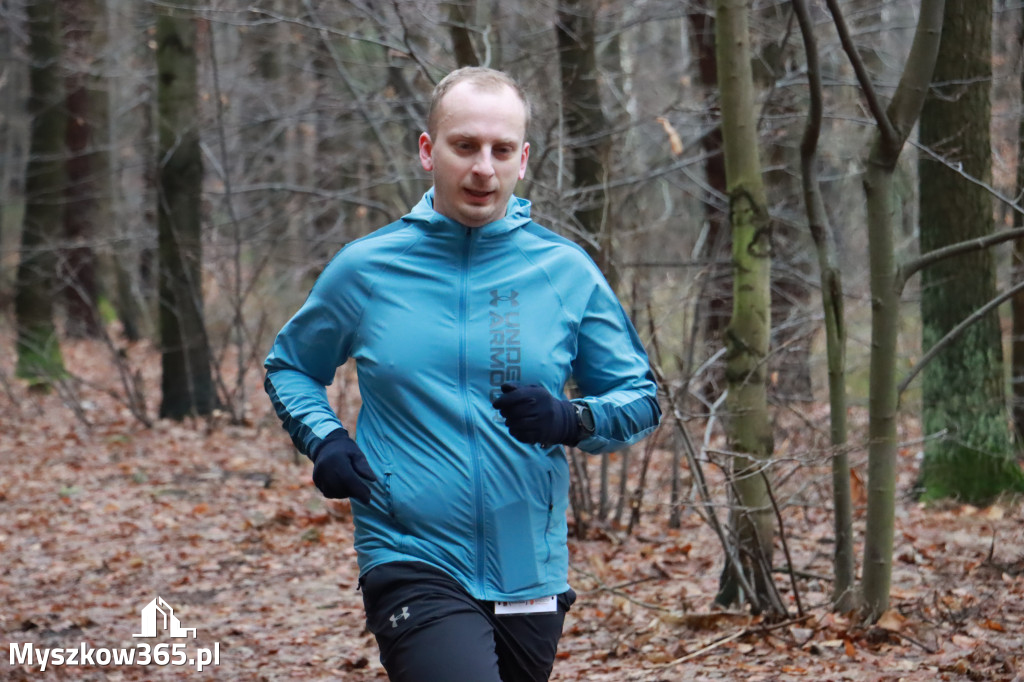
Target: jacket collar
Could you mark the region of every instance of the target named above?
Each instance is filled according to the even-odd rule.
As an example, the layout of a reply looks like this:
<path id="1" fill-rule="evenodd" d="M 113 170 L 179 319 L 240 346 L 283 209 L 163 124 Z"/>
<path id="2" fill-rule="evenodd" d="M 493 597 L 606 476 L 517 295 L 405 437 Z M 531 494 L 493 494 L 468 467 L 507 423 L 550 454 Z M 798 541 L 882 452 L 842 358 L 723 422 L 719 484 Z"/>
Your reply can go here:
<path id="1" fill-rule="evenodd" d="M 421 223 L 425 231 L 457 235 L 463 235 L 468 228 L 483 238 L 500 235 L 526 225 L 531 221 L 530 212 L 531 202 L 514 195 L 510 197 L 504 216 L 498 220 L 476 228 L 470 228 L 435 211 L 433 207 L 434 190 L 432 186 L 404 218 L 407 222 Z"/>

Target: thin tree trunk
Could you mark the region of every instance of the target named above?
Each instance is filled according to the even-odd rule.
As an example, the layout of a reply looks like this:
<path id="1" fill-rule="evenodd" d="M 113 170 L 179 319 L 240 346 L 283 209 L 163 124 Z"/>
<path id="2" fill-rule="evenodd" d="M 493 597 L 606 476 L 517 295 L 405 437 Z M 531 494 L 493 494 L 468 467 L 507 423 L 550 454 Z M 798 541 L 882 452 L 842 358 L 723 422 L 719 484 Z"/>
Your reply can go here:
<path id="1" fill-rule="evenodd" d="M 447 7 L 449 31 L 456 63 L 459 67 L 470 66 L 479 66 L 481 63 L 474 47 L 471 34 L 468 27 L 475 12 L 475 6 L 476 0 L 456 0 L 451 2 L 446 2 Z"/>
<path id="2" fill-rule="evenodd" d="M 810 350 L 813 323 L 807 312 L 811 302 L 810 276 L 812 267 L 806 233 L 798 229 L 801 198 L 800 181 L 792 171 L 799 163 L 796 139 L 797 131 L 787 123 L 779 124 L 774 121 L 788 121 L 797 114 L 802 104 L 795 89 L 775 87 L 786 76 L 787 64 L 793 53 L 793 13 L 780 11 L 780 5 L 768 5 L 752 11 L 752 16 L 767 33 L 759 41 L 758 52 L 753 59 L 755 85 L 766 92 L 759 122 L 764 151 L 766 195 L 772 198 L 768 209 L 773 217 L 772 242 L 772 355 L 769 361 L 771 398 L 782 403 L 812 401 Z"/>
<path id="3" fill-rule="evenodd" d="M 28 153 L 29 123 L 26 110 L 28 67 L 17 54 L 22 51 L 20 32 L 24 31 L 24 26 L 15 26 L 14 16 L 22 13 L 22 1 L 7 3 L 9 28 L 0 32 L 0 61 L 6 65 L 0 90 L 0 184 L 0 250 L 11 254 L 17 249 L 17 245 L 9 242 L 20 238 L 21 225 L 23 218 L 25 169 Z M 14 271 L 5 267 L 0 274 L 0 285 L 13 290 Z"/>
<path id="4" fill-rule="evenodd" d="M 613 523 L 615 527 L 621 527 L 624 511 L 629 498 L 628 479 L 631 450 L 630 448 L 625 448 L 619 452 L 620 458 L 620 462 L 618 488 L 618 498 L 613 519 Z"/>
<path id="5" fill-rule="evenodd" d="M 608 122 L 601 104 L 598 82 L 595 42 L 595 11 L 593 3 L 582 0 L 559 0 L 556 28 L 562 84 L 562 97 L 568 152 L 573 173 L 573 186 L 576 192 L 573 215 L 586 238 L 583 246 L 598 264 L 614 289 L 617 285 L 611 254 L 611 236 L 606 229 L 606 163 L 609 151 Z"/>
<path id="6" fill-rule="evenodd" d="M 833 449 L 832 466 L 835 541 L 833 606 L 837 611 L 846 612 L 856 607 L 854 546 L 852 524 L 852 501 L 849 458 L 846 446 L 847 439 L 846 334 L 843 289 L 834 235 L 823 200 L 818 175 L 818 144 L 820 137 L 823 109 L 822 82 L 814 26 L 805 0 L 793 0 L 803 37 L 807 58 L 810 99 L 809 113 L 801 145 L 801 173 L 808 224 L 817 250 L 826 337 L 830 414 L 830 438 Z"/>
<path id="7" fill-rule="evenodd" d="M 837 0 L 827 0 L 845 50 L 852 62 L 877 128 L 868 156 L 864 182 L 867 206 L 872 315 L 869 404 L 868 502 L 863 565 L 864 616 L 875 621 L 888 609 L 891 581 L 894 529 L 897 447 L 897 342 L 901 285 L 895 259 L 893 180 L 900 153 L 920 113 L 936 61 L 942 25 L 944 0 L 922 0 L 915 37 L 898 87 L 887 109 L 883 108 L 851 39 Z"/>
<path id="8" fill-rule="evenodd" d="M 161 417 L 180 419 L 186 416 L 210 414 L 215 404 L 208 344 L 202 313 L 202 253 L 200 203 L 203 168 L 199 144 L 196 39 L 196 21 L 187 10 L 169 10 L 157 18 L 157 103 L 159 134 L 159 182 L 158 217 L 160 276 L 160 333 L 162 349 L 162 390 Z"/>
<path id="9" fill-rule="evenodd" d="M 586 237 L 583 246 L 599 266 L 613 288 L 618 284 L 611 256 L 611 236 L 606 227 L 606 166 L 609 150 L 608 124 L 601 102 L 598 84 L 595 38 L 595 9 L 593 4 L 584 0 L 559 0 L 556 27 L 562 88 L 562 104 L 573 172 L 573 186 L 576 191 L 574 217 Z M 609 455 L 601 455 L 599 515 L 602 521 L 606 520 L 607 507 Z"/>
<path id="10" fill-rule="evenodd" d="M 106 110 L 97 111 L 105 102 L 95 93 L 96 85 L 102 76 L 102 63 L 95 51 L 105 48 L 102 40 L 105 18 L 103 8 L 94 0 L 66 0 L 64 18 L 65 53 L 69 71 L 65 80 L 68 117 L 66 132 L 67 153 L 64 229 L 67 245 L 63 250 L 60 275 L 67 315 L 66 332 L 69 337 L 98 337 L 100 333 L 98 303 L 97 258 L 94 247 L 100 230 L 105 226 L 99 219 L 101 184 L 106 175 L 100 148 L 105 145 Z"/>
<path id="11" fill-rule="evenodd" d="M 670 482 L 670 509 L 668 523 L 668 528 L 677 529 L 681 527 L 682 507 L 682 490 L 681 469 L 683 458 L 681 450 L 682 446 L 679 442 L 679 435 L 674 433 L 672 451 L 672 474 Z"/>
<path id="12" fill-rule="evenodd" d="M 702 329 L 696 330 L 695 339 L 702 339 L 710 347 L 720 346 L 725 328 L 728 324 L 732 298 L 729 267 L 723 264 L 731 248 L 726 209 L 719 198 L 727 195 L 725 162 L 722 150 L 722 132 L 719 120 L 721 115 L 720 104 L 714 95 L 718 88 L 718 68 L 715 44 L 715 29 L 714 10 L 702 3 L 688 14 L 701 88 L 706 94 L 709 120 L 717 122 L 701 136 L 701 144 L 705 152 L 704 172 L 706 181 L 710 190 L 704 198 L 705 235 L 702 252 L 697 255 L 708 263 L 705 267 L 706 276 L 701 278 L 702 291 L 695 298 L 694 324 Z M 715 373 L 698 388 L 709 405 L 720 395 L 721 371 Z"/>
<path id="13" fill-rule="evenodd" d="M 108 133 L 111 144 L 111 160 L 117 177 L 126 174 L 121 161 L 130 153 L 136 154 L 141 161 L 141 169 L 131 169 L 138 175 L 141 192 L 147 199 L 138 210 L 127 213 L 124 192 L 119 181 L 112 188 L 112 229 L 114 242 L 113 273 L 116 294 L 114 302 L 124 338 L 133 342 L 147 336 L 155 339 L 157 335 L 154 304 L 156 297 L 155 269 L 151 235 L 156 232 L 156 202 L 150 199 L 156 195 L 158 161 L 154 129 L 156 81 L 152 79 L 141 81 L 134 92 L 126 92 L 126 78 L 110 79 L 116 85 L 111 90 L 111 111 L 119 111 L 130 98 L 134 105 L 114 117 Z M 134 30 L 141 36 L 132 43 L 133 49 L 128 61 L 139 70 L 152 63 L 152 51 L 147 43 L 156 20 L 151 3 L 114 2 L 108 15 L 109 30 L 114 36 L 123 31 Z M 124 140 L 112 132 L 125 129 L 134 131 L 131 140 Z"/>
<path id="14" fill-rule="evenodd" d="M 877 160 L 885 157 L 884 145 L 877 139 L 870 154 L 864 185 L 868 206 L 868 222 L 870 261 L 870 288 L 872 300 L 871 356 L 869 366 L 869 444 L 867 530 L 865 539 L 864 574 L 866 607 L 872 620 L 881 616 L 888 606 L 891 577 L 894 528 L 897 446 L 896 344 L 898 335 L 900 297 L 894 286 L 896 274 L 892 218 L 894 208 L 891 196 L 895 161 L 890 168 L 880 164 Z"/>
<path id="15" fill-rule="evenodd" d="M 28 107 L 30 119 L 30 143 L 25 185 L 26 202 L 22 228 L 21 253 L 16 282 L 15 307 L 17 334 L 17 358 L 16 374 L 41 389 L 46 389 L 65 372 L 54 317 L 54 304 L 56 290 L 57 239 L 63 216 L 64 168 L 63 154 L 66 119 L 63 98 L 58 3 L 53 0 L 28 2 L 27 15 L 29 36 L 30 88 Z"/>
<path id="16" fill-rule="evenodd" d="M 771 578 L 774 532 L 774 520 L 768 485 L 769 476 L 761 475 L 773 452 L 773 440 L 767 405 L 767 361 L 769 348 L 771 229 L 760 166 L 750 56 L 747 1 L 743 0 L 716 0 L 716 44 L 722 107 L 722 123 L 733 249 L 733 314 L 725 334 L 727 394 L 726 438 L 729 451 L 734 452 L 731 481 L 736 503 L 730 514 L 731 526 L 738 541 L 743 572 L 749 577 L 756 594 L 745 596 L 754 611 L 777 615 L 786 613 Z M 716 600 L 724 605 L 736 601 L 738 580 L 728 570 Z"/>

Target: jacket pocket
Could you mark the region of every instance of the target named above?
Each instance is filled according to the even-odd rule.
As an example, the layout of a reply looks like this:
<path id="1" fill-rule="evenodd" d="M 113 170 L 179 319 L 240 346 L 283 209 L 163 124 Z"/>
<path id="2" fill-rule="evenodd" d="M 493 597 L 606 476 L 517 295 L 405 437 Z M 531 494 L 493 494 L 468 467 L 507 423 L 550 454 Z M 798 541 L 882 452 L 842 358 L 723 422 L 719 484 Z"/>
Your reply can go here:
<path id="1" fill-rule="evenodd" d="M 385 442 L 384 446 L 375 450 L 376 457 L 379 463 L 378 482 L 372 485 L 380 494 L 378 507 L 390 517 L 394 519 L 394 480 L 395 476 L 393 460 Z"/>
<path id="2" fill-rule="evenodd" d="M 549 468 L 547 471 L 547 481 L 546 496 L 545 500 L 547 508 L 544 537 L 546 553 L 543 564 L 548 565 L 551 560 L 552 553 L 551 538 L 553 527 L 554 505 L 554 472 Z"/>
<path id="3" fill-rule="evenodd" d="M 566 515 L 568 507 L 569 489 L 569 477 L 567 461 L 563 458 L 550 458 L 547 473 L 547 498 L 546 523 L 544 535 L 545 550 L 544 575 L 547 582 L 560 581 L 565 580 L 568 560 Z"/>
<path id="4" fill-rule="evenodd" d="M 393 492 L 394 474 L 390 471 L 386 471 L 384 474 L 384 495 L 383 504 L 385 512 L 392 518 L 395 518 Z"/>
<path id="5" fill-rule="evenodd" d="M 532 505 L 528 500 L 520 499 L 511 501 L 491 511 L 488 526 L 493 529 L 494 549 L 501 571 L 501 588 L 506 591 L 513 592 L 535 586 L 542 582 L 539 572 L 542 556 L 538 537 L 542 522 L 536 503 Z"/>

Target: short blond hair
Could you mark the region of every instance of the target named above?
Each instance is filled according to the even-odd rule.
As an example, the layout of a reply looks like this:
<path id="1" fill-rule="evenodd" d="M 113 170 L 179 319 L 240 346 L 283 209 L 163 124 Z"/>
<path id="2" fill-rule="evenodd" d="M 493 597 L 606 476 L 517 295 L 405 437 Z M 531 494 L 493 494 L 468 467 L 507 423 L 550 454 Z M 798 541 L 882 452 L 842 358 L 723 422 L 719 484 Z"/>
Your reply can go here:
<path id="1" fill-rule="evenodd" d="M 512 77 L 505 72 L 485 67 L 462 67 L 447 74 L 435 87 L 432 94 L 429 109 L 427 123 L 427 132 L 433 138 L 436 132 L 437 118 L 441 101 L 453 87 L 466 81 L 477 87 L 488 90 L 498 90 L 504 87 L 511 88 L 523 104 L 525 115 L 524 128 L 528 129 L 531 116 L 531 104 L 520 84 Z"/>

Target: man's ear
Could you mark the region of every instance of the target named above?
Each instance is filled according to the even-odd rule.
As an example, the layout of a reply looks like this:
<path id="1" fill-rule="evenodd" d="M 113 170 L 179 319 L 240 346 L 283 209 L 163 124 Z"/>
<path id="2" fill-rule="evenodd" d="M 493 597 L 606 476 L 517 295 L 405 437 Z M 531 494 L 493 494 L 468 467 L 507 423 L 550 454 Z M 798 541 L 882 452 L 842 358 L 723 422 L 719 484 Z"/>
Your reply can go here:
<path id="1" fill-rule="evenodd" d="M 432 156 L 432 140 L 427 132 L 422 132 L 418 140 L 419 150 L 419 156 L 422 168 L 426 171 L 432 172 L 434 167 Z"/>
<path id="2" fill-rule="evenodd" d="M 521 180 L 525 178 L 530 148 L 530 143 L 524 142 L 518 177 Z"/>

